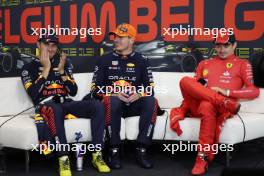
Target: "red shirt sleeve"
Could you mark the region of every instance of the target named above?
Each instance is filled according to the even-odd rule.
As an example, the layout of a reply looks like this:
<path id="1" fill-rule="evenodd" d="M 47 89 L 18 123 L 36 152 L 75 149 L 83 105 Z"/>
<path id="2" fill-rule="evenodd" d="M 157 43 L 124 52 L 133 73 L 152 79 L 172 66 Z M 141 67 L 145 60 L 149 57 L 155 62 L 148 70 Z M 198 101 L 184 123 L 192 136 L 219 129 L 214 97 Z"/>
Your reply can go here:
<path id="1" fill-rule="evenodd" d="M 241 77 L 244 85 L 244 87 L 239 90 L 230 90 L 230 94 L 229 96 L 233 98 L 240 99 L 253 99 L 258 97 L 259 95 L 259 88 L 255 87 L 253 81 L 252 67 L 247 60 L 243 60 L 241 65 L 240 72 Z"/>

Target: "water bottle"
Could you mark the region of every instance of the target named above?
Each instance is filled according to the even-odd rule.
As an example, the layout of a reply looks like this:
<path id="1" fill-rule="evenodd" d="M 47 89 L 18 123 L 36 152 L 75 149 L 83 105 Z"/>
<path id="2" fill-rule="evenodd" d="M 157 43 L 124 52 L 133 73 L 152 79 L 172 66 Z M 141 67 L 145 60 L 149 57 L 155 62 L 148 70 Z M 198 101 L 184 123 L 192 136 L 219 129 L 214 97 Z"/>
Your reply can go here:
<path id="1" fill-rule="evenodd" d="M 81 143 L 77 143 L 76 146 L 77 149 L 76 154 L 76 163 L 77 171 L 82 171 L 83 169 L 83 158 L 82 147 L 81 149 L 82 144 Z"/>
<path id="2" fill-rule="evenodd" d="M 76 153 L 76 165 L 77 171 L 82 171 L 83 169 L 83 156 L 82 145 L 83 144 L 79 143 L 79 141 L 82 137 L 82 136 L 81 132 L 75 132 L 76 138 L 75 136 L 76 143 L 77 141 L 76 146 L 76 150 L 77 148 Z"/>

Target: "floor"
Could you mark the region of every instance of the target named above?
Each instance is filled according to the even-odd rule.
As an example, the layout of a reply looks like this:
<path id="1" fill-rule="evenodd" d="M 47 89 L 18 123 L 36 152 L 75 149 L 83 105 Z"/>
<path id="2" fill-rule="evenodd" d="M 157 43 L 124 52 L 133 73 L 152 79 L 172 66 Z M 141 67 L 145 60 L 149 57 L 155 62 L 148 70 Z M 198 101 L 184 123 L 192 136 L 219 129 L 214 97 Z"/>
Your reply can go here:
<path id="1" fill-rule="evenodd" d="M 124 145 L 125 150 L 123 151 L 122 160 L 122 169 L 118 170 L 112 170 L 112 172 L 108 174 L 102 174 L 97 172 L 91 165 L 89 153 L 85 158 L 84 170 L 80 172 L 76 171 L 75 166 L 75 159 L 73 154 L 71 154 L 71 163 L 73 174 L 73 176 L 101 176 L 105 175 L 116 176 L 163 176 L 187 176 L 191 175 L 190 171 L 193 165 L 196 153 L 194 152 L 176 152 L 174 155 L 167 151 L 163 151 L 164 147 L 162 142 L 154 142 L 151 149 L 148 151 L 154 163 L 154 168 L 149 170 L 143 169 L 136 164 L 134 156 L 134 142 L 126 142 Z M 205 176 L 236 175 L 264 176 L 264 138 L 237 145 L 235 145 L 235 150 L 232 154 L 232 157 L 230 167 L 225 167 L 226 152 L 222 152 L 217 155 L 213 163 L 209 164 L 209 169 Z M 6 160 L 6 174 L 0 173 L 1 176 L 8 175 L 17 176 L 21 176 L 25 175 L 30 176 L 52 176 L 58 175 L 57 170 L 57 161 L 56 157 L 46 158 L 37 153 L 31 152 L 30 172 L 26 175 L 24 164 L 24 152 L 19 150 L 9 149 L 4 149 Z"/>

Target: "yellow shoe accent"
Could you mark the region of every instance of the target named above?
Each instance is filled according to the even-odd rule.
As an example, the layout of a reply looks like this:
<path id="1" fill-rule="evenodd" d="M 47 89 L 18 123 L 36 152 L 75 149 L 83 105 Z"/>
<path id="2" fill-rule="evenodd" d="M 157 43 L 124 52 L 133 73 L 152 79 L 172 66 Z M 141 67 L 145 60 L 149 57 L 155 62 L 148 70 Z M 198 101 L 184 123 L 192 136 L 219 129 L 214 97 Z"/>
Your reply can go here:
<path id="1" fill-rule="evenodd" d="M 68 156 L 64 156 L 63 156 L 59 158 L 59 166 L 60 168 L 59 167 L 60 176 L 72 176 L 71 172 L 69 159 Z M 66 157 L 66 159 L 64 158 Z"/>
<path id="2" fill-rule="evenodd" d="M 51 151 L 50 149 L 46 144 L 43 151 L 44 156 L 45 155 L 48 155 L 52 153 L 52 149 Z"/>
<path id="3" fill-rule="evenodd" d="M 77 117 L 72 114 L 67 114 L 65 117 L 65 119 L 76 119 Z"/>
<path id="4" fill-rule="evenodd" d="M 94 152 L 96 153 L 92 153 L 92 163 L 94 167 L 99 171 L 97 172 L 105 173 L 109 173 L 111 170 L 110 169 L 104 161 L 102 156 L 102 152 Z"/>
<path id="5" fill-rule="evenodd" d="M 40 146 L 40 150 L 43 150 L 41 152 L 43 153 L 41 154 L 48 155 L 52 153 L 52 151 L 49 147 L 47 143 L 49 142 L 45 141 L 42 141 L 41 143 L 40 141 L 41 148 Z"/>

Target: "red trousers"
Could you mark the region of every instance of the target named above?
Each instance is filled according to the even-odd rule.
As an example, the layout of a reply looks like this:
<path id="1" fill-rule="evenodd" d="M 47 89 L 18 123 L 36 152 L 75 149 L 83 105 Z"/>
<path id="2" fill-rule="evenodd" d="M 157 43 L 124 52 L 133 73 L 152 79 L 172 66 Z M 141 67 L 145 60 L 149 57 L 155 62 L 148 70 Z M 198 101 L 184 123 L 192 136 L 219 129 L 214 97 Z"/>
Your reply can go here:
<path id="1" fill-rule="evenodd" d="M 184 77 L 180 82 L 180 86 L 182 94 L 184 99 L 183 104 L 184 102 L 183 108 L 187 106 L 192 116 L 196 117 L 201 118 L 200 130 L 199 137 L 199 143 L 203 146 L 208 144 L 211 145 L 215 143 L 218 143 L 218 139 L 221 131 L 221 127 L 226 119 L 232 115 L 229 113 L 224 111 L 221 107 L 221 105 L 227 98 L 204 86 L 198 82 L 194 78 L 188 77 Z"/>

